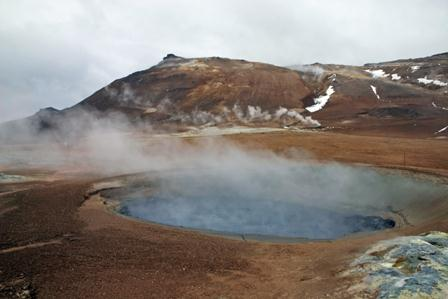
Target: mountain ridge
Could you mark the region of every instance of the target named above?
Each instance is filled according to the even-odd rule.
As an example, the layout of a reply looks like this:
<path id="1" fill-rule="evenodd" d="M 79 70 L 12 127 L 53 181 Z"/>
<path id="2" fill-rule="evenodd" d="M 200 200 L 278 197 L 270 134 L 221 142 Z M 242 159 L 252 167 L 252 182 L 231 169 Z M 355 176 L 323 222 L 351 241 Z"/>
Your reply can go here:
<path id="1" fill-rule="evenodd" d="M 152 126 L 181 130 L 193 126 L 247 125 L 252 126 L 297 127 L 322 127 L 335 130 L 382 130 L 389 127 L 393 131 L 432 136 L 444 125 L 448 125 L 448 53 L 440 53 L 424 58 L 406 59 L 356 66 L 325 64 L 298 65 L 287 68 L 264 63 L 218 57 L 184 58 L 169 53 L 156 65 L 115 80 L 78 103 L 65 109 L 46 108 L 25 119 L 7 122 L 5 126 L 33 126 L 36 132 L 64 127 L 81 113 L 89 113 L 96 119 L 118 114 L 123 115 L 133 123 L 146 123 Z"/>

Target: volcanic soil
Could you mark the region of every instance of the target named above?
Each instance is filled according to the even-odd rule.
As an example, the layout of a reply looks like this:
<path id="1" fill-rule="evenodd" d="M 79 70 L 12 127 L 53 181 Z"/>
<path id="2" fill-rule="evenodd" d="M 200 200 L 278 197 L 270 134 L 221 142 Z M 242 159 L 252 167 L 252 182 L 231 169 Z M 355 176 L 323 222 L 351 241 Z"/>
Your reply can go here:
<path id="1" fill-rule="evenodd" d="M 444 203 L 427 207 L 428 211 L 434 210 L 434 217 L 416 226 L 403 227 L 374 234 L 356 236 L 334 241 L 316 241 L 288 244 L 236 240 L 136 221 L 117 215 L 106 208 L 98 194 L 88 192 L 93 184 L 105 178 L 84 174 L 76 176 L 25 169 L 19 174 L 32 176 L 41 173 L 34 181 L 3 184 L 0 191 L 0 298 L 196 298 L 200 297 L 233 298 L 350 298 L 355 295 L 348 290 L 359 278 L 342 275 L 352 261 L 376 241 L 387 238 L 436 230 L 446 231 L 448 227 L 448 207 Z M 253 134 L 238 134 L 225 137 L 247 148 L 264 148 L 286 154 L 292 149 L 306 152 L 318 160 L 358 163 L 389 168 L 396 168 L 428 173 L 444 178 L 448 177 L 447 140 L 361 136 L 321 132 L 290 133 L 285 131 Z M 215 137 L 198 137 L 187 139 L 193 143 L 202 138 Z"/>

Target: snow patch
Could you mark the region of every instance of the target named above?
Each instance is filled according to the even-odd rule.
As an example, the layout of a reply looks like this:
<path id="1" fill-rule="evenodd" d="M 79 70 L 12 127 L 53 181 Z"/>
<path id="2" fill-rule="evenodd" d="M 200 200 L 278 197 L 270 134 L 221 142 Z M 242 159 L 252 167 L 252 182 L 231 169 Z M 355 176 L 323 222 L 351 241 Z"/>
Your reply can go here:
<path id="1" fill-rule="evenodd" d="M 432 83 L 433 80 L 427 79 L 426 75 L 425 78 L 419 78 L 417 79 L 419 83 L 428 84 Z"/>
<path id="2" fill-rule="evenodd" d="M 315 104 L 311 106 L 304 108 L 308 111 L 312 113 L 320 110 L 324 107 L 329 100 L 332 94 L 335 92 L 333 86 L 330 85 L 327 89 L 326 92 L 326 94 L 314 99 L 314 102 Z"/>
<path id="3" fill-rule="evenodd" d="M 336 80 L 336 74 L 333 74 L 328 78 L 331 79 L 331 82 L 335 82 Z"/>
<path id="4" fill-rule="evenodd" d="M 396 74 L 392 74 L 391 77 L 392 80 L 400 80 L 401 79 L 401 75 L 400 77 L 399 75 L 395 73 Z"/>
<path id="5" fill-rule="evenodd" d="M 435 109 L 436 108 L 448 111 L 448 108 L 441 106 L 439 106 L 433 102 L 432 101 L 432 105 Z"/>
<path id="6" fill-rule="evenodd" d="M 411 67 L 412 73 L 413 73 L 421 68 L 421 66 L 413 66 Z"/>
<path id="7" fill-rule="evenodd" d="M 426 75 L 424 78 L 419 78 L 417 79 L 419 83 L 426 84 L 424 85 L 432 84 L 443 87 L 448 86 L 448 83 L 443 82 L 438 80 L 428 79 Z"/>
<path id="8" fill-rule="evenodd" d="M 438 80 L 434 80 L 432 83 L 435 85 L 441 86 L 443 87 L 448 86 L 448 83 L 447 82 L 443 82 Z"/>
<path id="9" fill-rule="evenodd" d="M 371 85 L 370 86 L 371 88 L 378 100 L 380 100 L 380 98 L 377 92 L 377 90 L 375 86 Z"/>
<path id="10" fill-rule="evenodd" d="M 366 69 L 368 70 L 364 70 L 367 72 L 371 74 L 373 78 L 384 78 L 389 76 L 389 74 L 385 73 L 382 69 L 374 70 Z"/>
<path id="11" fill-rule="evenodd" d="M 445 127 L 441 129 L 434 133 L 436 134 L 441 133 L 447 130 L 448 128 L 448 126 Z"/>

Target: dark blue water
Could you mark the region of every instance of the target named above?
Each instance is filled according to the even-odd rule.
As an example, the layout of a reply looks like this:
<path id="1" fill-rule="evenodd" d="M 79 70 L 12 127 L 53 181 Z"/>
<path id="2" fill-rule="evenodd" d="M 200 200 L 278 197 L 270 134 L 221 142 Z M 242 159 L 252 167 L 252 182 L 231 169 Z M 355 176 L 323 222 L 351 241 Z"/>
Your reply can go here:
<path id="1" fill-rule="evenodd" d="M 379 216 L 393 210 L 397 210 L 419 201 L 427 201 L 446 193 L 447 189 L 433 183 L 398 175 L 385 174 L 370 169 L 350 167 L 338 165 L 304 165 L 300 167 L 284 167 L 268 171 L 262 166 L 231 173 L 215 169 L 211 170 L 191 170 L 162 176 L 149 194 L 134 189 L 133 196 L 124 196 L 120 209 L 121 213 L 134 217 L 166 225 L 243 235 L 256 235 L 318 239 L 333 239 L 354 233 L 376 231 L 395 227 L 396 221 Z"/>
<path id="2" fill-rule="evenodd" d="M 162 224 L 190 228 L 237 234 L 249 234 L 288 237 L 297 237 L 319 239 L 331 239 L 358 232 L 372 231 L 393 228 L 395 224 L 394 220 L 373 216 L 351 215 L 305 205 L 293 202 L 274 200 L 265 200 L 218 195 L 211 197 L 175 197 L 160 194 L 154 197 L 138 199 L 126 202 L 119 211 L 124 214 Z"/>

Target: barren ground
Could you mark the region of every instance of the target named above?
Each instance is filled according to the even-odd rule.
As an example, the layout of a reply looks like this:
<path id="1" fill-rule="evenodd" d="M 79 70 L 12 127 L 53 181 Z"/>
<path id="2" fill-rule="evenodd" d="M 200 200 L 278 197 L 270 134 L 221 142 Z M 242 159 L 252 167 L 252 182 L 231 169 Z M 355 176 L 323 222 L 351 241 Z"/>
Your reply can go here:
<path id="1" fill-rule="evenodd" d="M 148 224 L 120 217 L 107 210 L 96 195 L 86 199 L 85 194 L 91 184 L 101 178 L 88 176 L 65 178 L 56 176 L 54 181 L 37 181 L 11 184 L 1 187 L 0 192 L 0 297 L 10 298 L 16 294 L 36 296 L 40 298 L 183 298 L 213 297 L 218 298 L 291 298 L 348 298 L 354 296 L 346 291 L 353 283 L 352 279 L 341 275 L 351 261 L 375 241 L 400 235 L 416 234 L 432 230 L 448 231 L 448 206 L 444 203 L 426 208 L 437 210 L 437 217 L 415 226 L 329 242 L 312 242 L 292 244 L 278 244 L 240 241 Z M 333 133 L 306 133 L 268 132 L 266 133 L 229 135 L 225 137 L 248 148 L 266 149 L 286 153 L 296 150 L 305 150 L 321 160 L 331 160 L 413 170 L 448 177 L 448 140 L 358 136 Z M 198 139 L 190 138 L 191 143 Z"/>

